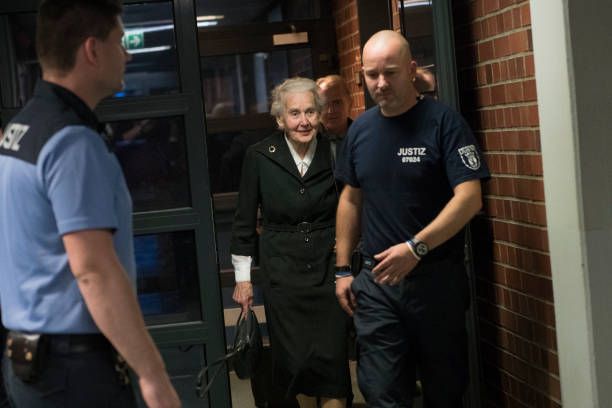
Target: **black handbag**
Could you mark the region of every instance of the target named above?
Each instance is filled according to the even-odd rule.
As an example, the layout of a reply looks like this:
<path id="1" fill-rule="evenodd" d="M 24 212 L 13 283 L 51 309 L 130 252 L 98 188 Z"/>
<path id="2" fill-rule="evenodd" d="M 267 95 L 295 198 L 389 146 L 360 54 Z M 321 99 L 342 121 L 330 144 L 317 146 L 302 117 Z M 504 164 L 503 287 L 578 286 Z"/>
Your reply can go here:
<path id="1" fill-rule="evenodd" d="M 234 369 L 238 378 L 243 379 L 252 378 L 262 357 L 263 347 L 262 337 L 260 332 L 259 323 L 253 310 L 249 308 L 247 315 L 243 316 L 242 309 L 237 320 L 236 329 L 233 346 L 230 352 L 213 363 L 208 365 L 201 370 L 196 379 L 196 393 L 199 398 L 204 398 L 226 362 Z M 211 370 L 214 366 L 218 366 L 205 387 L 204 386 L 204 377 L 207 371 Z"/>

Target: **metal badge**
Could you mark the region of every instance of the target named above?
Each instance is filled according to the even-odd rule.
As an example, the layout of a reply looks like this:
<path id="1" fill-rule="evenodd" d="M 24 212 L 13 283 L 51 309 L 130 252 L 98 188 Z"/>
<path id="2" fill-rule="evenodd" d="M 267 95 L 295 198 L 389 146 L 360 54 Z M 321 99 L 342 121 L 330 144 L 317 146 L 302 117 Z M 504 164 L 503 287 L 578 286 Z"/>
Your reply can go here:
<path id="1" fill-rule="evenodd" d="M 268 149 L 270 153 L 274 153 L 276 149 L 275 146 L 272 145 L 271 147 L 270 145 Z"/>

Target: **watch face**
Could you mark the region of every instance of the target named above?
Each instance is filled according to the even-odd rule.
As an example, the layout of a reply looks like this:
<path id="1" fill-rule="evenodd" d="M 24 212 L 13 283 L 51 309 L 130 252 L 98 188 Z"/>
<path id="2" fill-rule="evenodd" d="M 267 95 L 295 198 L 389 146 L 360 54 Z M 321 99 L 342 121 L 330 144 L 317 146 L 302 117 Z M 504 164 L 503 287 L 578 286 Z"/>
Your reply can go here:
<path id="1" fill-rule="evenodd" d="M 428 250 L 427 245 L 421 242 L 420 242 L 415 246 L 415 250 L 416 252 L 419 256 L 423 256 L 427 254 L 428 252 Z"/>

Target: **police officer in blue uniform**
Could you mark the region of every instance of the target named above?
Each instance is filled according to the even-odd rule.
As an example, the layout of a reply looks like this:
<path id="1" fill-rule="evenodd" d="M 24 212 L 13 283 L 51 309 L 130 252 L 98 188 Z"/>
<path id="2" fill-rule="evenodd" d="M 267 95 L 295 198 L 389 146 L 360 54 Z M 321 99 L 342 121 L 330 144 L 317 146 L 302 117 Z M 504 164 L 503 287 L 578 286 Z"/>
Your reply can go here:
<path id="1" fill-rule="evenodd" d="M 125 64 L 130 58 L 122 46 L 121 4 L 119 0 L 43 0 L 37 18 L 37 51 L 43 74 L 30 101 L 6 126 L 0 145 L 0 293 L 3 323 L 9 331 L 3 365 L 4 381 L 11 405 L 17 407 L 136 407 L 125 364 L 126 360 L 138 376 L 143 398 L 149 407 L 180 407 L 180 402 L 166 372 L 163 361 L 146 329 L 134 290 L 135 266 L 132 240 L 131 199 L 119 164 L 101 130 L 93 110 L 100 100 L 122 88 Z"/>
<path id="2" fill-rule="evenodd" d="M 392 31 L 381 31 L 368 40 L 363 51 L 363 72 L 368 91 L 377 104 L 355 120 L 349 130 L 346 144 L 338 160 L 336 177 L 346 185 L 341 194 L 337 217 L 337 243 L 336 294 L 344 310 L 354 316 L 358 348 L 358 383 L 370 408 L 412 407 L 413 398 L 415 374 L 418 369 L 427 408 L 460 407 L 468 379 L 467 338 L 465 327 L 465 310 L 469 302 L 468 282 L 463 265 L 463 228 L 482 206 L 480 179 L 490 176 L 471 131 L 458 113 L 431 98 L 420 96 L 414 85 L 417 74 L 407 41 L 399 34 Z M 358 239 L 363 224 L 363 268 L 354 279 L 350 270 L 350 254 Z"/>

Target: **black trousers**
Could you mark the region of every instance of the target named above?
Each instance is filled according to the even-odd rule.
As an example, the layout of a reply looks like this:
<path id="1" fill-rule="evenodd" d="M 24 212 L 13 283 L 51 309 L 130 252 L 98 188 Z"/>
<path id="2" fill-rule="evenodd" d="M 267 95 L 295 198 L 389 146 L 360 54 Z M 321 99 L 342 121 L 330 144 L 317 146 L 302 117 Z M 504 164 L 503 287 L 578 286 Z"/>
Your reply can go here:
<path id="1" fill-rule="evenodd" d="M 396 286 L 375 283 L 370 269 L 366 266 L 352 283 L 352 289 L 356 297 L 357 307 L 354 320 L 357 333 L 358 363 L 357 371 L 359 386 L 369 408 L 408 408 L 412 406 L 415 380 L 418 369 L 426 408 L 462 408 L 462 398 L 468 383 L 467 336 L 465 325 L 465 310 L 470 300 L 467 279 L 462 263 L 444 260 L 420 265 Z"/>
<path id="2" fill-rule="evenodd" d="M 118 373 L 115 369 L 112 348 L 107 348 L 76 353 L 63 353 L 50 350 L 46 360 L 46 367 L 37 381 L 29 383 L 23 382 L 13 374 L 11 363 L 7 356 L 3 357 L 2 364 L 4 382 L 9 399 L 10 406 L 14 408 L 76 408 L 80 407 L 97 408 L 136 408 L 136 403 L 131 385 L 121 385 Z"/>

